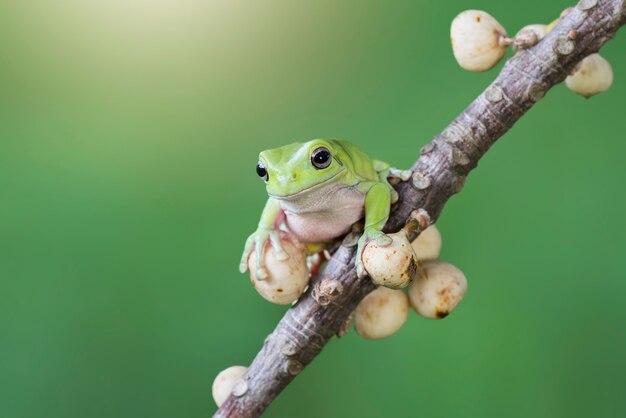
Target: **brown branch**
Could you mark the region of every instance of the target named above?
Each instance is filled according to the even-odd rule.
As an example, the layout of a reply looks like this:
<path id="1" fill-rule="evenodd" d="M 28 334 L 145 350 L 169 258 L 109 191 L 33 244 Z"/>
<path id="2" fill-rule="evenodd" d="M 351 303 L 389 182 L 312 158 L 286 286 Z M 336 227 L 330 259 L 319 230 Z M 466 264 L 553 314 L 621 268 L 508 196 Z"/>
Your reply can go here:
<path id="1" fill-rule="evenodd" d="M 626 0 L 583 0 L 536 46 L 518 53 L 507 62 L 494 82 L 475 100 L 440 134 L 422 148 L 420 157 L 413 166 L 413 180 L 396 185 L 400 197 L 386 226 L 386 231 L 395 231 L 402 227 L 415 208 L 423 208 L 429 213 L 433 222 L 438 218 L 447 200 L 462 189 L 466 177 L 493 143 L 511 128 L 513 124 L 555 85 L 563 81 L 581 59 L 599 50 L 626 22 Z M 214 417 L 256 417 L 261 415 L 269 405 L 300 371 L 313 360 L 332 337 L 340 333 L 356 306 L 374 287 L 368 278 L 357 279 L 354 266 L 354 239 L 346 239 L 334 254 L 323 271 L 313 281 L 312 286 L 284 316 L 275 329 L 268 337 L 244 377 L 235 386 L 231 395 L 216 413 Z M 319 298 L 320 282 L 323 278 L 331 278 L 339 282 L 342 286 L 331 286 L 334 290 Z"/>

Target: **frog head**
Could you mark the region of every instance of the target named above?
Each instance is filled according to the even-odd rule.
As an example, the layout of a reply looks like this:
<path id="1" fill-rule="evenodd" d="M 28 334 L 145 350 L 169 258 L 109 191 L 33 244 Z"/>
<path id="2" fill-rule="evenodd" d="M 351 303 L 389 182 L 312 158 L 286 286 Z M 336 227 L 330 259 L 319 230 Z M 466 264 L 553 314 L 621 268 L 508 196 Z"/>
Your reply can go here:
<path id="1" fill-rule="evenodd" d="M 258 175 L 265 181 L 268 194 L 276 199 L 288 199 L 316 187 L 336 182 L 347 169 L 345 162 L 349 159 L 339 141 L 320 139 L 316 139 L 303 143 L 295 143 L 261 152 L 256 170 Z"/>

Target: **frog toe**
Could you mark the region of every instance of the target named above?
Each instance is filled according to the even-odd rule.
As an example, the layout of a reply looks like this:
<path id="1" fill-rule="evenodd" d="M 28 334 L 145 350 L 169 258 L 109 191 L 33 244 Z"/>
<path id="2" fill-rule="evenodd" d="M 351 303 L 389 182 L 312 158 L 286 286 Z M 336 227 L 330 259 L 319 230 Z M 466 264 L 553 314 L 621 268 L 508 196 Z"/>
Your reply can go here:
<path id="1" fill-rule="evenodd" d="M 275 256 L 278 261 L 286 261 L 289 257 L 282 247 L 281 242 L 280 235 L 279 231 L 272 231 L 269 235 L 270 241 L 275 253 Z"/>
<path id="2" fill-rule="evenodd" d="M 392 238 L 389 235 L 382 233 L 380 235 L 376 237 L 376 243 L 380 246 L 384 247 L 388 246 L 393 242 Z"/>
<path id="3" fill-rule="evenodd" d="M 268 278 L 268 274 L 267 270 L 263 267 L 258 267 L 256 270 L 256 276 L 258 280 L 265 280 Z"/>
<path id="4" fill-rule="evenodd" d="M 278 261 L 284 261 L 288 259 L 289 257 L 289 255 L 285 252 L 281 250 L 282 251 L 276 251 L 275 256 Z"/>
<path id="5" fill-rule="evenodd" d="M 367 273 L 362 262 L 360 260 L 355 263 L 356 267 L 357 275 L 358 278 L 362 278 L 366 276 L 367 274 Z"/>
<path id="6" fill-rule="evenodd" d="M 412 170 L 403 170 L 395 168 L 391 168 L 389 171 L 390 176 L 399 178 L 403 181 L 406 181 L 411 178 L 412 174 Z"/>

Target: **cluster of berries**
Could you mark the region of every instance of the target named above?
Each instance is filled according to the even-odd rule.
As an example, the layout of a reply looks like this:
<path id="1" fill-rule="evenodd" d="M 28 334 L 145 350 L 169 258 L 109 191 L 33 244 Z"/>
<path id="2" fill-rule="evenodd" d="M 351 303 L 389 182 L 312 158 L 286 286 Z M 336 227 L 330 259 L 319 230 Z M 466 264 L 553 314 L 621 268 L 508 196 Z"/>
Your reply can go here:
<path id="1" fill-rule="evenodd" d="M 505 29 L 495 18 L 486 12 L 478 10 L 467 10 L 456 16 L 452 23 L 450 32 L 453 52 L 456 60 L 461 67 L 469 71 L 479 72 L 488 70 L 495 66 L 505 54 L 507 48 L 511 46 L 516 50 L 522 50 L 534 46 L 551 31 L 558 21 L 569 13 L 572 9 L 566 9 L 557 20 L 547 25 L 539 24 L 528 25 L 521 29 L 513 38 L 509 38 Z M 598 54 L 591 54 L 582 60 L 566 79 L 566 85 L 573 92 L 587 98 L 607 90 L 613 82 L 613 71 L 608 61 Z"/>
<path id="2" fill-rule="evenodd" d="M 367 339 L 380 339 L 388 337 L 397 332 L 406 321 L 410 306 L 423 317 L 431 319 L 440 319 L 445 317 L 456 307 L 463 297 L 467 288 L 467 282 L 463 273 L 453 265 L 438 261 L 442 243 L 441 236 L 435 225 L 428 227 L 412 243 L 407 239 L 412 223 L 400 231 L 389 235 L 391 244 L 379 245 L 375 240 L 368 243 L 363 252 L 362 259 L 369 276 L 379 287 L 364 298 L 357 307 L 353 316 L 355 329 L 360 336 Z M 311 260 L 307 260 L 307 253 L 305 245 L 298 243 L 286 232 L 281 234 L 281 245 L 289 257 L 284 260 L 277 260 L 273 247 L 268 245 L 264 258 L 267 277 L 261 280 L 255 276 L 256 268 L 250 268 L 251 281 L 261 296 L 273 303 L 288 304 L 295 302 L 307 288 L 309 281 Z M 237 384 L 248 369 L 243 366 L 232 366 L 219 373 L 213 382 L 212 391 L 214 400 L 219 407 L 233 391 L 237 391 Z M 250 267 L 256 266 L 255 251 L 248 260 Z M 403 291 L 406 286 L 409 292 Z"/>
<path id="3" fill-rule="evenodd" d="M 467 289 L 467 281 L 463 272 L 451 264 L 438 261 L 441 249 L 441 236 L 435 225 L 428 227 L 412 243 L 407 240 L 409 225 L 395 234 L 389 234 L 393 242 L 386 246 L 380 246 L 374 241 L 366 246 L 363 252 L 363 260 L 365 267 L 373 282 L 380 286 L 364 298 L 357 307 L 354 314 L 355 329 L 360 336 L 367 339 L 380 339 L 388 337 L 397 332 L 408 318 L 409 307 L 413 308 L 420 315 L 429 319 L 441 319 L 449 315 L 462 299 Z M 407 286 L 409 292 L 402 291 Z"/>

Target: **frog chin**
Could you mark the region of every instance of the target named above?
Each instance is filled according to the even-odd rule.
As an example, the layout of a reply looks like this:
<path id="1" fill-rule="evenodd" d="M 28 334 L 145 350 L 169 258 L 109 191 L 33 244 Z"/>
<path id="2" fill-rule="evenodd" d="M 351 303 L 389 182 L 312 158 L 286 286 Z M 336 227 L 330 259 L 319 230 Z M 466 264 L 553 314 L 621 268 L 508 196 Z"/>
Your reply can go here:
<path id="1" fill-rule="evenodd" d="M 315 191 L 319 189 L 323 188 L 328 185 L 337 177 L 345 171 L 345 168 L 336 173 L 332 176 L 322 182 L 318 183 L 294 193 L 285 195 L 275 194 L 268 192 L 269 196 L 277 200 L 283 200 L 287 201 L 291 200 L 295 200 L 307 194 Z"/>

